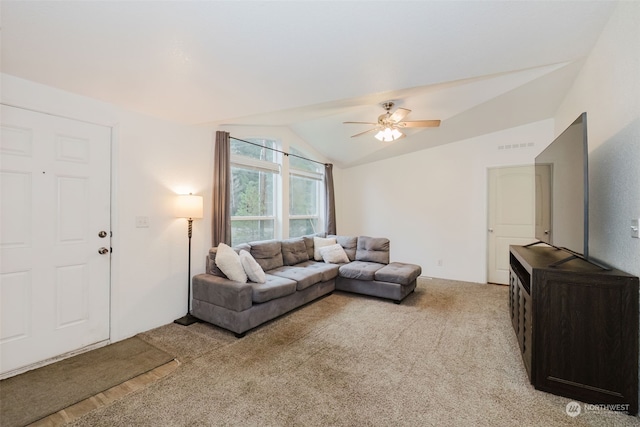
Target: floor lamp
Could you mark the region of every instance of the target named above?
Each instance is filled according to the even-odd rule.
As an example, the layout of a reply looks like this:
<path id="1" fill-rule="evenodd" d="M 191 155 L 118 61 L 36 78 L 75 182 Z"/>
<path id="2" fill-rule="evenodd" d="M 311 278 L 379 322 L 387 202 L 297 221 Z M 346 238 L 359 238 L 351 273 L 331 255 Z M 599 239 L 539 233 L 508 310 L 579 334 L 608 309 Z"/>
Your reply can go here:
<path id="1" fill-rule="evenodd" d="M 178 196 L 177 204 L 176 217 L 188 219 L 188 271 L 187 286 L 188 290 L 187 309 L 186 315 L 174 321 L 175 323 L 186 326 L 198 322 L 198 319 L 192 316 L 190 312 L 191 292 L 191 247 L 192 227 L 193 219 L 199 219 L 203 217 L 203 196 L 195 196 L 191 193 L 188 195 L 182 195 Z"/>

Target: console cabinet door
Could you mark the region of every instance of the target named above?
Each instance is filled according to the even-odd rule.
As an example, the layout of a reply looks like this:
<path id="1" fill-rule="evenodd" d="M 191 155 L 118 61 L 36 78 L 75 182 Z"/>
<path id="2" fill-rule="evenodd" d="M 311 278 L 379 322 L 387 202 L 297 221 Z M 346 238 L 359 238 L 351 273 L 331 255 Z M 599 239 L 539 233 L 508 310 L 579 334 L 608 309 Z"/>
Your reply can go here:
<path id="1" fill-rule="evenodd" d="M 539 308 L 536 327 L 538 335 L 537 346 L 541 349 L 536 379 L 536 387 L 542 390 L 560 393 L 590 402 L 608 403 L 637 402 L 634 395 L 637 389 L 637 347 L 637 341 L 628 339 L 629 331 L 637 337 L 638 331 L 630 331 L 638 319 L 632 319 L 633 313 L 637 313 L 638 299 L 637 288 L 628 285 L 628 281 L 607 277 L 600 278 L 594 275 L 566 274 L 543 271 L 537 283 L 536 303 Z M 629 355 L 636 355 L 635 360 L 630 360 Z M 632 413 L 638 410 L 631 407 Z"/>

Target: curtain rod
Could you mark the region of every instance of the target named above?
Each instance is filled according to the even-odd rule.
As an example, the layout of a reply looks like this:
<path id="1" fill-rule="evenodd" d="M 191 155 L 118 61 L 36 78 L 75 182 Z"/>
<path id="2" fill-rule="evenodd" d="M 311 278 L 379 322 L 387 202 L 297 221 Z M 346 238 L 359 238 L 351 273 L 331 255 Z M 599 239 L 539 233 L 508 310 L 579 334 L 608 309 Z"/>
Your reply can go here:
<path id="1" fill-rule="evenodd" d="M 290 156 L 298 158 L 326 166 L 328 166 L 328 164 L 303 157 L 295 154 L 291 154 L 274 148 L 268 147 L 249 141 L 248 141 L 231 136 L 229 136 L 229 138 L 256 146 L 284 154 L 286 156 Z"/>

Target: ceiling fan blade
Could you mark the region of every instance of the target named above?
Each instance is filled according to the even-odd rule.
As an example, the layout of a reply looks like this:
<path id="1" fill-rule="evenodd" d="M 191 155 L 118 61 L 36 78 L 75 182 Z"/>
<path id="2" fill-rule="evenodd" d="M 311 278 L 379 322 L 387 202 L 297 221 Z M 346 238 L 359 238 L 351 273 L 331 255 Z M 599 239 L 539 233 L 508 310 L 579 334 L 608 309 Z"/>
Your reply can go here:
<path id="1" fill-rule="evenodd" d="M 398 126 L 404 128 L 428 127 L 439 127 L 441 122 L 441 120 L 418 120 L 416 121 L 406 121 L 397 123 Z"/>
<path id="2" fill-rule="evenodd" d="M 398 108 L 397 110 L 390 115 L 389 120 L 394 122 L 398 122 L 400 121 L 407 115 L 412 111 L 407 109 L 402 108 Z"/>
<path id="3" fill-rule="evenodd" d="M 366 131 L 362 132 L 361 132 L 357 134 L 351 136 L 352 138 L 360 136 L 371 132 L 379 130 L 377 128 L 373 128 Z"/>
<path id="4" fill-rule="evenodd" d="M 369 122 L 365 122 L 349 121 L 345 121 L 347 122 L 343 122 L 343 124 L 364 124 L 373 125 L 377 125 L 378 123 Z"/>

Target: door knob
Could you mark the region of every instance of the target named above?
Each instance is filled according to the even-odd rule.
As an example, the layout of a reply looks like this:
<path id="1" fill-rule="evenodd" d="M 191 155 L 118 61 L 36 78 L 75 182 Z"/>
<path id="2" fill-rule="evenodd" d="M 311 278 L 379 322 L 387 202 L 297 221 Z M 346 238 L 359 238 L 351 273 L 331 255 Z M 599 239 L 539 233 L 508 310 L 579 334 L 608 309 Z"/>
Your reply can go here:
<path id="1" fill-rule="evenodd" d="M 493 232 L 494 231 L 493 228 L 489 228 L 488 230 L 489 232 Z"/>
<path id="2" fill-rule="evenodd" d="M 109 253 L 109 249 L 108 249 L 105 247 L 100 247 L 102 248 L 98 249 L 98 253 L 102 255 Z"/>
<path id="3" fill-rule="evenodd" d="M 101 238 L 105 238 L 107 236 L 107 232 L 105 231 L 100 231 L 98 234 L 99 237 Z"/>

